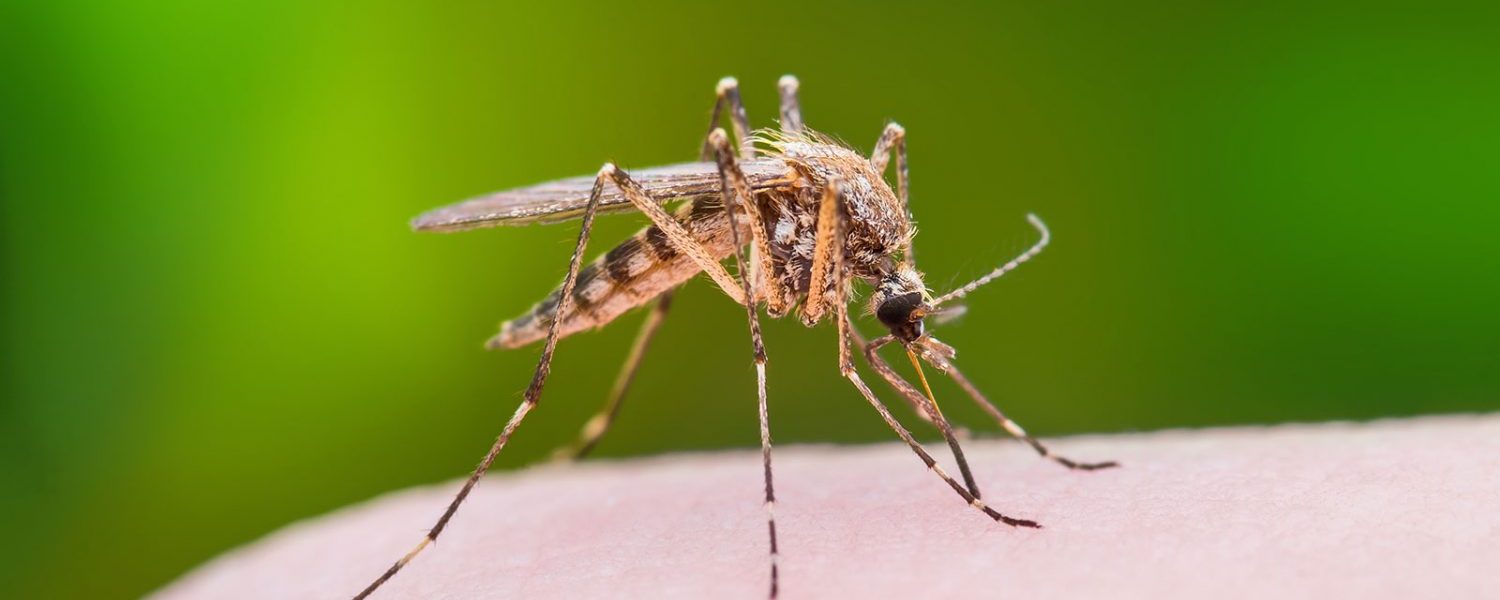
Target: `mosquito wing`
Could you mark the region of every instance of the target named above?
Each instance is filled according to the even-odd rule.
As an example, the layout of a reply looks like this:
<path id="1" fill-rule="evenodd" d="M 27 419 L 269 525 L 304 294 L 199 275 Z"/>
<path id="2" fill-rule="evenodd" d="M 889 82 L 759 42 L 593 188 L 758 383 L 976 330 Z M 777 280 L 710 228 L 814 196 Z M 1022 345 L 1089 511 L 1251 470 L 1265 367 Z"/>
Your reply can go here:
<path id="1" fill-rule="evenodd" d="M 580 217 L 584 212 L 595 180 L 595 176 L 580 176 L 481 196 L 427 212 L 412 220 L 414 230 L 448 232 L 502 225 L 522 225 L 534 223 L 552 223 Z M 721 182 L 716 164 L 712 162 L 694 162 L 630 171 L 630 176 L 655 199 L 662 202 L 720 192 Z M 752 189 L 771 188 L 787 171 L 786 163 L 776 158 L 760 158 L 739 163 Z M 599 210 L 605 212 L 632 210 L 632 206 L 616 186 L 611 183 L 605 185 Z"/>

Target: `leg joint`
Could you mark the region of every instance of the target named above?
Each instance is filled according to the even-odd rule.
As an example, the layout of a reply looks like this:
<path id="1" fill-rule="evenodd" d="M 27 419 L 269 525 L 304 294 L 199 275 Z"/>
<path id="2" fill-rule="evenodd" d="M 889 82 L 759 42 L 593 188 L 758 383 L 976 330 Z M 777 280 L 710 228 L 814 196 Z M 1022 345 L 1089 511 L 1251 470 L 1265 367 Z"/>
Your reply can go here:
<path id="1" fill-rule="evenodd" d="M 728 134 L 722 127 L 717 127 L 709 134 L 708 143 L 718 150 L 723 151 L 727 154 L 727 150 L 729 149 Z"/>
<path id="2" fill-rule="evenodd" d="M 799 80 L 794 75 L 788 74 L 780 77 L 778 81 L 778 88 L 779 88 L 788 92 L 795 92 L 799 90 L 800 86 Z"/>
<path id="3" fill-rule="evenodd" d="M 727 76 L 720 79 L 716 86 L 716 95 L 722 97 L 732 90 L 736 90 L 739 84 L 736 77 L 731 76 Z"/>

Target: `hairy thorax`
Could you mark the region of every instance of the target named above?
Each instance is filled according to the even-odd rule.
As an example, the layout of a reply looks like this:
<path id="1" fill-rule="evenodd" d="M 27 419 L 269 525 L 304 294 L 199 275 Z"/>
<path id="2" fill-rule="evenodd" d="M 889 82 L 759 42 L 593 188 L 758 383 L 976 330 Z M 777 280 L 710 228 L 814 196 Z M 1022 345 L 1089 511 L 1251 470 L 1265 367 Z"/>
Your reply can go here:
<path id="1" fill-rule="evenodd" d="M 761 139 L 769 148 L 767 156 L 783 159 L 787 167 L 785 183 L 757 190 L 754 198 L 769 241 L 770 256 L 756 259 L 771 262 L 770 276 L 780 282 L 781 299 L 767 297 L 773 287 L 756 280 L 757 302 L 765 303 L 774 316 L 781 316 L 808 297 L 817 236 L 819 205 L 830 182 L 839 181 L 848 218 L 843 258 L 852 278 L 873 282 L 891 270 L 911 231 L 911 225 L 894 192 L 867 160 L 844 146 L 810 133 L 796 136 Z M 562 336 L 602 326 L 635 307 L 642 306 L 701 272 L 697 265 L 671 245 L 659 227 L 652 225 L 580 269 L 566 313 L 558 316 L 561 289 L 555 290 L 527 313 L 502 325 L 500 334 L 491 340 L 492 347 L 518 347 L 544 338 L 552 322 L 560 317 Z M 721 197 L 715 194 L 695 197 L 677 210 L 673 217 L 715 258 L 726 259 L 735 251 Z M 750 217 L 741 206 L 734 216 L 740 245 L 751 246 Z M 830 276 L 824 297 L 836 302 L 833 287 L 839 278 Z"/>
<path id="2" fill-rule="evenodd" d="M 819 205 L 830 182 L 839 181 L 848 220 L 843 250 L 845 263 L 852 277 L 873 282 L 892 268 L 896 254 L 903 248 L 912 231 L 911 225 L 897 198 L 883 178 L 864 157 L 841 145 L 824 141 L 799 140 L 773 141 L 774 147 L 795 174 L 792 185 L 766 191 L 756 198 L 766 221 L 767 235 L 770 241 L 772 269 L 781 282 L 786 295 L 782 304 L 790 308 L 808 295 L 817 236 Z"/>

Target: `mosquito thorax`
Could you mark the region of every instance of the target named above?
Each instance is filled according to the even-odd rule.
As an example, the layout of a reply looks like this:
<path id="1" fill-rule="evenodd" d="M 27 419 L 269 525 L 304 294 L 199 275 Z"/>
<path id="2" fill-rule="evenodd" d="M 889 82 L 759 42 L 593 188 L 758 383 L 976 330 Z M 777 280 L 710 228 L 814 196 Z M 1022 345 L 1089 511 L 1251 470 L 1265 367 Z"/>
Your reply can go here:
<path id="1" fill-rule="evenodd" d="M 930 310 L 926 302 L 924 287 L 918 274 L 909 268 L 900 268 L 882 276 L 872 297 L 872 306 L 877 319 L 888 328 L 895 337 L 905 343 L 912 342 L 923 336 L 924 330 L 923 319 Z"/>

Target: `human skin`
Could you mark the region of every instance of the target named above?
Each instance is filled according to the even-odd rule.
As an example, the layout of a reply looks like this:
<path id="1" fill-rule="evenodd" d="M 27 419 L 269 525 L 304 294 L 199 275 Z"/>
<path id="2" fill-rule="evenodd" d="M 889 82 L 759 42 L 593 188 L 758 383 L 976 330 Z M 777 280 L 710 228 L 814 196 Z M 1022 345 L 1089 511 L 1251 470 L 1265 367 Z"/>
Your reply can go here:
<path id="1" fill-rule="evenodd" d="M 1117 459 L 1124 467 L 1088 473 L 1068 471 L 1009 441 L 972 441 L 965 447 L 986 501 L 1008 515 L 1038 520 L 1044 529 L 1016 529 L 992 521 L 964 504 L 902 445 L 778 448 L 775 457 L 783 598 L 1500 598 L 1500 415 L 1435 417 L 1364 424 L 1293 425 L 1052 439 L 1058 452 L 1083 460 Z M 743 451 L 540 467 L 490 476 L 478 487 L 441 539 L 377 593 L 375 598 L 765 598 L 768 584 L 767 540 L 761 501 L 759 452 Z M 335 598 L 351 596 L 414 545 L 457 488 L 453 482 L 391 494 L 289 527 L 204 565 L 155 595 L 159 598 Z"/>

